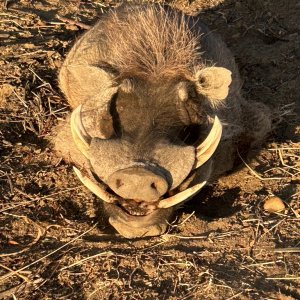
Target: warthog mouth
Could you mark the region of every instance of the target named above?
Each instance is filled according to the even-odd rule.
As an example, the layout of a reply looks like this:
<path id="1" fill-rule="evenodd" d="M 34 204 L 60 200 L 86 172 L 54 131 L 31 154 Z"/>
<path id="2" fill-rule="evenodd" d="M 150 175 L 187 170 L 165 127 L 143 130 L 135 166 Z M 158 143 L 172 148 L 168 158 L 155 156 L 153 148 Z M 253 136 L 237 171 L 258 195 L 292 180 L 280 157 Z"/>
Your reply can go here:
<path id="1" fill-rule="evenodd" d="M 211 164 L 209 161 L 209 166 L 208 171 L 205 172 L 205 180 L 202 178 L 201 182 L 189 188 L 186 188 L 193 179 L 195 175 L 195 172 L 192 172 L 188 178 L 178 187 L 174 190 L 169 191 L 162 197 L 155 202 L 150 203 L 146 201 L 142 200 L 125 199 L 121 197 L 112 191 L 109 186 L 102 182 L 98 177 L 98 176 L 89 170 L 82 172 L 77 168 L 73 167 L 75 173 L 82 183 L 91 191 L 97 196 L 101 199 L 108 203 L 116 205 L 126 213 L 132 216 L 146 216 L 150 214 L 159 209 L 165 209 L 171 207 L 188 200 L 189 199 L 199 192 L 201 188 L 205 185 L 210 175 L 211 167 L 210 169 Z"/>
<path id="2" fill-rule="evenodd" d="M 149 236 L 154 236 L 162 234 L 166 231 L 173 211 L 173 206 L 189 199 L 201 189 L 206 183 L 211 174 L 212 166 L 212 160 L 204 164 L 200 171 L 201 174 L 199 179 L 196 171 L 192 171 L 188 177 L 180 186 L 173 190 L 167 192 L 164 199 L 160 199 L 153 203 L 148 203 L 145 201 L 138 201 L 130 199 L 126 199 L 122 198 L 116 194 L 94 174 L 89 169 L 82 172 L 78 169 L 74 167 L 74 171 L 81 181 L 87 188 L 104 201 L 104 207 L 108 215 L 110 224 L 122 235 L 127 238 L 135 238 Z M 195 180 L 202 183 L 194 185 L 191 189 L 187 187 Z M 183 196 L 186 200 L 181 200 Z"/>

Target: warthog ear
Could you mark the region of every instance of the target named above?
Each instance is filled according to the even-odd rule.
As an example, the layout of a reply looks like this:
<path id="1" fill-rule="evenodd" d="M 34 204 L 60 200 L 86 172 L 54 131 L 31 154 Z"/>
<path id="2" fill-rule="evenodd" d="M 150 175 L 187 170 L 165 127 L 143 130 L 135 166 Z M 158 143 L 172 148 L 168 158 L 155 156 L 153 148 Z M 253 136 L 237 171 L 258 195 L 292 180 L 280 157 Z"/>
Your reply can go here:
<path id="1" fill-rule="evenodd" d="M 91 65 L 79 62 L 72 62 L 62 66 L 59 77 L 60 86 L 67 98 L 70 105 L 74 109 L 81 104 L 85 105 L 85 110 L 87 110 L 89 106 L 93 107 L 96 99 L 97 103 L 101 104 L 109 101 L 116 92 L 118 87 L 114 79 L 115 77 L 114 71 L 110 69 L 108 65 Z"/>
<path id="2" fill-rule="evenodd" d="M 118 75 L 118 71 L 105 62 L 100 62 L 96 65 L 92 65 L 79 62 L 73 62 L 62 67 L 60 74 L 60 83 L 61 87 L 73 109 L 77 109 L 81 105 L 80 112 L 75 120 L 77 120 L 76 124 L 81 124 L 92 138 L 97 137 L 103 139 L 108 139 L 114 134 L 113 119 L 111 113 L 111 106 L 114 96 L 117 92 L 120 84 L 117 79 Z M 83 132 L 83 130 L 78 131 Z"/>
<path id="3" fill-rule="evenodd" d="M 206 97 L 211 101 L 216 102 L 220 100 L 224 100 L 228 95 L 229 91 L 229 86 L 232 80 L 231 77 L 231 71 L 225 68 L 221 67 L 209 67 L 200 70 L 196 72 L 195 77 L 195 81 L 196 91 L 200 94 Z"/>

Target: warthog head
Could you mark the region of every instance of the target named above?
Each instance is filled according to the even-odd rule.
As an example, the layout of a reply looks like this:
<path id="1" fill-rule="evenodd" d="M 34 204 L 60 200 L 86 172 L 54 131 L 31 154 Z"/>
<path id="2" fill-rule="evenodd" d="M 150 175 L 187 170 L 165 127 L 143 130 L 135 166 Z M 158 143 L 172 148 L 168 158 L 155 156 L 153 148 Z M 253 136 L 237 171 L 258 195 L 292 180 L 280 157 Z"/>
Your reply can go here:
<path id="1" fill-rule="evenodd" d="M 174 207 L 195 195 L 206 183 L 210 178 L 212 166 L 212 157 L 220 141 L 222 134 L 222 125 L 216 109 L 216 103 L 225 99 L 228 95 L 231 82 L 231 71 L 224 67 L 214 65 L 213 61 L 206 65 L 201 57 L 200 47 L 201 25 L 194 33 L 186 18 L 161 8 L 144 8 L 123 10 L 110 14 L 84 35 L 71 50 L 60 73 L 60 84 L 73 109 L 70 120 L 72 140 L 67 142 L 68 154 L 73 159 L 75 172 L 83 184 L 98 197 L 104 201 L 110 222 L 118 232 L 127 237 L 151 236 L 163 233 L 166 229 L 168 220 Z M 73 154 L 77 151 L 82 157 L 79 164 Z M 77 150 L 72 149 L 73 142 Z"/>

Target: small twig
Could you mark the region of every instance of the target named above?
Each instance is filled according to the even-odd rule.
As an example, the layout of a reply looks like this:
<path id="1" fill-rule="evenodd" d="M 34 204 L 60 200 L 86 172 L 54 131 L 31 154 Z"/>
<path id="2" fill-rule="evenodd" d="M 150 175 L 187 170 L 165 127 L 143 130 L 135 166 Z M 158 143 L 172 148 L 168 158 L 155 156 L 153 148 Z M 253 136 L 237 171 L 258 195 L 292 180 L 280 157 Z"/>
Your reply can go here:
<path id="1" fill-rule="evenodd" d="M 267 173 L 268 173 L 274 170 L 279 170 L 283 172 L 288 174 L 289 176 L 293 177 L 296 175 L 294 174 L 293 174 L 281 167 L 276 167 L 269 169 L 266 171 L 264 172 Z"/>
<path id="2" fill-rule="evenodd" d="M 16 21 L 7 19 L 8 20 L 1 20 L 0 23 L 12 23 L 19 27 L 19 28 L 24 29 L 24 27 L 17 22 Z"/>
<path id="3" fill-rule="evenodd" d="M 70 25 L 75 25 L 79 27 L 87 30 L 91 28 L 91 26 L 78 21 L 73 20 L 68 18 L 57 15 L 57 18 L 61 21 L 65 23 L 72 24 Z"/>
<path id="4" fill-rule="evenodd" d="M 279 177 L 265 178 L 263 177 L 251 168 L 244 160 L 241 156 L 239 152 L 240 151 L 237 151 L 238 155 L 247 168 L 248 168 L 253 175 L 262 181 L 271 180 L 282 180 L 287 178 L 284 177 Z"/>
<path id="5" fill-rule="evenodd" d="M 108 281 L 103 281 L 105 282 L 100 282 L 100 284 L 98 284 L 97 288 L 93 291 L 87 296 L 87 299 L 91 299 L 92 296 L 96 293 L 102 288 L 104 287 L 102 286 L 106 286 L 109 285 Z"/>
<path id="6" fill-rule="evenodd" d="M 30 204 L 37 201 L 42 200 L 47 200 L 47 199 L 64 193 L 70 191 L 82 188 L 79 185 L 78 187 L 70 188 L 64 190 L 48 195 L 40 197 L 34 198 L 31 196 L 16 188 L 13 188 L 17 191 L 24 196 L 30 199 L 31 200 L 27 201 L 20 202 L 12 206 L 4 208 L 1 211 L 0 209 L 0 213 L 6 212 L 7 211 L 18 207 L 24 205 Z"/>
<path id="7" fill-rule="evenodd" d="M 274 151 L 278 151 L 278 149 L 285 150 L 299 150 L 300 152 L 300 147 L 282 147 L 278 148 L 270 148 L 267 150 Z"/>
<path id="8" fill-rule="evenodd" d="M 15 95 L 26 108 L 28 108 L 28 106 L 22 98 L 16 93 L 15 89 L 12 89 L 12 90 Z"/>
<path id="9" fill-rule="evenodd" d="M 251 264 L 247 265 L 247 267 L 254 267 L 258 266 L 271 265 L 276 263 L 279 261 L 272 261 L 268 262 L 264 262 Z"/>
<path id="10" fill-rule="evenodd" d="M 32 242 L 27 245 L 26 246 L 26 247 L 18 251 L 13 252 L 9 253 L 0 254 L 0 257 L 5 257 L 15 255 L 22 253 L 26 251 L 31 247 L 38 242 L 44 233 L 44 230 L 35 222 L 26 216 L 15 215 L 7 213 L 3 213 L 17 218 L 23 218 L 27 223 L 31 223 L 37 228 L 37 232 L 36 236 Z"/>
<path id="11" fill-rule="evenodd" d="M 261 235 L 260 238 L 260 239 L 270 232 L 277 227 L 284 221 L 286 220 L 284 219 L 283 219 L 278 222 L 268 230 Z"/>
<path id="12" fill-rule="evenodd" d="M 295 167 L 287 165 L 284 161 L 283 159 L 282 150 L 280 149 L 278 149 L 278 152 L 280 160 L 282 165 L 288 168 L 290 168 L 294 170 L 299 171 L 299 169 Z"/>
<path id="13" fill-rule="evenodd" d="M 19 269 L 8 273 L 0 277 L 0 282 L 14 275 L 15 275 L 21 271 L 22 271 L 36 264 L 46 258 L 50 256 L 59 251 L 67 246 L 80 238 L 85 235 L 89 232 L 93 230 L 98 224 L 97 222 L 96 224 L 78 236 L 74 238 L 65 244 L 51 252 L 46 255 L 45 255 L 29 264 Z"/>
<path id="14" fill-rule="evenodd" d="M 25 282 L 30 283 L 31 283 L 31 280 L 27 277 L 23 275 L 18 273 L 17 271 L 15 274 L 16 275 L 25 281 Z M 6 270 L 11 272 L 15 272 L 15 271 L 8 267 L 0 263 L 0 267 L 1 267 Z"/>
<path id="15" fill-rule="evenodd" d="M 266 277 L 268 278 L 264 278 L 267 280 L 300 280 L 300 277 Z"/>
<path id="16" fill-rule="evenodd" d="M 13 194 L 14 189 L 11 178 L 10 178 L 8 174 L 6 174 L 4 175 L 8 178 L 7 179 L 10 189 L 10 193 Z"/>
<path id="17" fill-rule="evenodd" d="M 29 68 L 29 71 L 31 71 L 43 84 L 37 87 L 39 88 L 43 86 L 48 85 L 51 90 L 53 91 L 51 84 L 46 81 L 39 76 L 32 68 Z M 36 96 L 37 96 L 34 92 L 33 94 Z"/>
<path id="18" fill-rule="evenodd" d="M 226 300 L 230 300 L 235 298 L 241 295 L 242 294 L 244 293 L 242 292 L 240 292 L 236 294 L 226 299 Z"/>
<path id="19" fill-rule="evenodd" d="M 135 268 L 134 268 L 129 277 L 129 280 L 128 284 L 129 288 L 132 288 L 131 284 L 134 274 L 141 268 L 137 267 Z"/>
<path id="20" fill-rule="evenodd" d="M 283 253 L 283 252 L 288 253 L 296 253 L 300 252 L 300 247 L 290 247 L 288 248 L 278 248 L 274 249 L 274 252 L 278 252 Z"/>
<path id="21" fill-rule="evenodd" d="M 17 55 L 16 54 L 9 57 L 19 58 L 17 57 L 20 57 L 34 55 L 39 53 L 43 53 L 46 54 L 47 52 L 47 51 L 39 49 L 40 50 L 38 50 L 31 52 L 22 53 Z"/>
<path id="22" fill-rule="evenodd" d="M 177 224 L 171 224 L 169 223 L 167 224 L 173 228 L 176 227 L 180 227 L 182 225 L 192 217 L 195 213 L 195 211 L 194 211 L 184 219 L 181 223 Z"/>
<path id="23" fill-rule="evenodd" d="M 8 8 L 8 0 L 4 0 L 3 5 L 3 7 L 6 11 Z"/>
<path id="24" fill-rule="evenodd" d="M 15 286 L 4 291 L 1 291 L 0 294 L 0 299 L 12 299 L 10 298 L 11 296 L 13 300 L 18 300 L 15 295 L 14 293 L 18 292 L 20 288 L 23 284 L 22 282 L 22 284 Z"/>
<path id="25" fill-rule="evenodd" d="M 294 214 L 296 218 L 296 219 L 300 219 L 300 217 L 299 213 L 295 210 L 288 204 L 286 203 L 292 211 Z"/>
<path id="26" fill-rule="evenodd" d="M 82 264 L 84 262 L 89 260 L 100 256 L 104 256 L 109 257 L 107 256 L 112 256 L 114 253 L 110 251 L 106 251 L 108 252 L 104 252 L 93 255 L 82 259 L 83 260 L 76 261 L 76 262 L 72 264 L 61 268 L 60 271 L 70 268 L 74 266 Z"/>
<path id="27" fill-rule="evenodd" d="M 194 211 L 180 223 L 176 226 L 181 226 L 182 225 L 188 220 L 195 214 L 195 211 Z"/>
<path id="28" fill-rule="evenodd" d="M 167 239 L 173 237 L 180 239 L 205 239 L 209 237 L 207 235 L 203 236 L 182 236 L 170 234 L 166 234 L 162 236 L 162 237 Z"/>

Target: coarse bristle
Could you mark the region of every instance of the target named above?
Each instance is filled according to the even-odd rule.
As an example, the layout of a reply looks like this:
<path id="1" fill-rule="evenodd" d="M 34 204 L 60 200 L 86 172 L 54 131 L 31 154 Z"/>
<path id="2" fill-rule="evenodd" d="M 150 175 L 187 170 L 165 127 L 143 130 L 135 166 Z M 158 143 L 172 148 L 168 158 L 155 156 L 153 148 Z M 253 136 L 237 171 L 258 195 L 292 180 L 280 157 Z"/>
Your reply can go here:
<path id="1" fill-rule="evenodd" d="M 117 12 L 113 12 L 109 15 L 110 21 L 106 23 L 104 28 L 107 41 L 107 61 L 119 71 L 121 76 L 137 76 L 158 78 L 162 76 L 177 76 L 189 74 L 192 70 L 195 63 L 200 64 L 199 38 L 193 34 L 188 25 L 188 17 L 176 12 L 168 10 L 160 6 L 133 7 L 123 13 Z"/>

